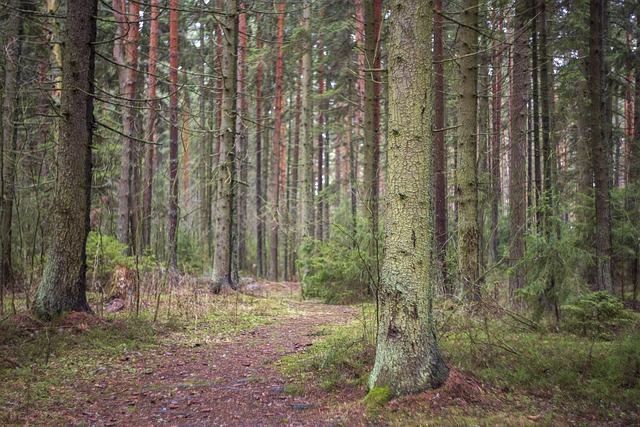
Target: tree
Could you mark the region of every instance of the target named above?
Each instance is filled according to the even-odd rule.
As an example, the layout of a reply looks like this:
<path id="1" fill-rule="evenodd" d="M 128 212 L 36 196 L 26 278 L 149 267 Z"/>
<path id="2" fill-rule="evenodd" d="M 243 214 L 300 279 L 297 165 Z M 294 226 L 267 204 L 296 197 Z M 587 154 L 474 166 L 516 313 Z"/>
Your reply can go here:
<path id="1" fill-rule="evenodd" d="M 383 262 L 379 297 L 380 309 L 375 364 L 368 383 L 371 388 L 388 388 L 392 396 L 416 393 L 441 386 L 448 376 L 448 370 L 440 355 L 435 334 L 432 307 L 433 288 L 436 280 L 432 264 L 433 244 L 433 196 L 434 178 L 433 161 L 434 151 L 431 125 L 433 110 L 431 98 L 431 74 L 429 65 L 431 60 L 432 1 L 424 0 L 394 0 L 391 5 L 389 68 L 389 127 L 387 189 L 385 219 L 385 257 Z"/>
<path id="2" fill-rule="evenodd" d="M 513 61 L 512 70 L 510 114 L 511 120 L 511 136 L 509 166 L 509 203 L 510 225 L 510 255 L 509 266 L 514 269 L 509 281 L 509 293 L 511 302 L 515 301 L 518 290 L 524 287 L 524 270 L 519 264 L 525 253 L 524 235 L 526 227 L 526 210 L 527 206 L 526 193 L 527 180 L 526 175 L 527 119 L 528 84 L 529 78 L 528 71 L 527 46 L 528 40 L 527 25 L 528 17 L 526 12 L 527 0 L 516 0 L 514 22 Z"/>
<path id="3" fill-rule="evenodd" d="M 590 130 L 590 138 L 594 178 L 596 223 L 595 234 L 596 262 L 596 283 L 598 290 L 613 292 L 613 275 L 611 262 L 612 250 L 610 191 L 610 154 L 605 111 L 606 109 L 604 92 L 605 88 L 604 39 L 604 28 L 606 0 L 590 0 L 590 22 L 588 78 L 591 105 Z"/>
<path id="4" fill-rule="evenodd" d="M 12 222 L 15 194 L 15 185 L 17 154 L 17 148 L 16 144 L 17 132 L 15 124 L 18 112 L 18 84 L 20 73 L 20 60 L 22 47 L 23 5 L 21 0 L 13 0 L 10 5 L 9 15 L 6 25 L 6 34 L 3 49 L 6 55 L 4 66 L 5 70 L 2 101 L 2 139 L 0 143 L 0 290 L 0 315 L 4 306 L 3 296 L 5 287 L 13 282 L 12 259 Z"/>
<path id="5" fill-rule="evenodd" d="M 460 79 L 460 88 L 458 106 L 458 158 L 456 172 L 456 190 L 458 201 L 458 259 L 461 284 L 468 299 L 476 301 L 480 299 L 480 295 L 478 283 L 479 277 L 479 262 L 480 234 L 478 219 L 478 169 L 476 155 L 478 146 L 477 141 L 477 121 L 478 64 L 479 60 L 478 51 L 478 0 L 463 0 L 461 4 L 462 9 L 461 24 L 459 31 L 460 46 L 458 59 Z"/>
<path id="6" fill-rule="evenodd" d="M 91 152 L 93 124 L 93 100 L 94 84 L 97 0 L 69 0 L 66 18 L 63 72 L 63 90 L 60 111 L 60 143 L 56 150 L 58 172 L 55 187 L 55 203 L 52 207 L 51 224 L 52 240 L 44 273 L 33 307 L 36 315 L 43 319 L 50 319 L 69 311 L 91 311 L 86 298 L 86 259 L 85 246 L 89 230 L 89 220 L 92 174 Z"/>
<path id="7" fill-rule="evenodd" d="M 235 197 L 236 188 L 235 175 L 235 135 L 237 88 L 237 54 L 238 34 L 237 30 L 238 12 L 238 0 L 225 0 L 223 6 L 223 15 L 220 20 L 223 33 L 221 73 L 222 71 L 222 103 L 221 107 L 222 117 L 220 130 L 222 134 L 219 153 L 219 167 L 216 203 L 216 244 L 213 268 L 213 285 L 215 290 L 219 290 L 223 287 L 228 286 L 232 288 L 236 288 L 237 282 L 234 260 L 237 248 L 234 238 L 234 217 L 236 212 Z"/>
<path id="8" fill-rule="evenodd" d="M 302 108 L 302 124 L 301 128 L 302 156 L 303 167 L 301 187 L 302 187 L 302 206 L 303 212 L 302 217 L 303 237 L 309 238 L 313 238 L 315 229 L 314 224 L 314 208 L 313 185 L 313 149 L 312 112 L 311 87 L 312 74 L 311 41 L 311 4 L 310 0 L 303 0 L 302 19 L 303 23 L 302 27 L 303 31 L 301 35 L 302 45 L 302 86 L 301 90 Z"/>
<path id="9" fill-rule="evenodd" d="M 178 0 L 170 0 L 169 25 L 169 56 L 170 74 L 169 97 L 169 123 L 170 127 L 169 134 L 169 190 L 168 235 L 168 243 L 169 269 L 171 273 L 177 272 L 177 250 L 178 204 L 178 168 L 179 164 L 178 151 L 178 37 Z"/>

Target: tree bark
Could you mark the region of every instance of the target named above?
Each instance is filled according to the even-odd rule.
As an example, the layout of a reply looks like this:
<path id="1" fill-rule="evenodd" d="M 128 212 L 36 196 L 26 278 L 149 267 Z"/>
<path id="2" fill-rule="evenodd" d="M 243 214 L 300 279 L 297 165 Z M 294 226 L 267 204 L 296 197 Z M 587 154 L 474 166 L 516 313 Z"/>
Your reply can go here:
<path id="1" fill-rule="evenodd" d="M 312 73 L 311 42 L 311 0 L 303 0 L 303 7 L 302 11 L 303 15 L 303 32 L 301 36 L 302 44 L 302 67 L 303 65 L 301 94 L 302 102 L 302 119 L 301 134 L 303 170 L 301 186 L 302 188 L 302 202 L 303 213 L 302 217 L 303 225 L 303 238 L 313 238 L 315 229 L 314 218 L 313 173 L 313 143 L 311 85 Z"/>
<path id="2" fill-rule="evenodd" d="M 245 11 L 245 2 L 241 0 L 240 5 L 241 13 L 240 11 L 238 26 L 238 98 L 237 133 L 238 137 L 237 156 L 237 164 L 239 181 L 238 190 L 238 212 L 237 216 L 238 256 L 238 269 L 241 271 L 246 269 L 247 249 L 247 203 L 248 161 L 247 157 L 248 139 L 248 134 L 245 119 L 248 115 L 248 106 L 246 90 L 247 84 L 246 80 L 247 72 L 246 58 L 247 54 L 247 15 Z"/>
<path id="3" fill-rule="evenodd" d="M 281 196 L 280 187 L 281 158 L 283 155 L 282 120 L 283 104 L 283 94 L 282 90 L 283 78 L 283 55 L 282 48 L 284 40 L 284 1 L 279 1 L 278 6 L 277 35 L 276 42 L 275 85 L 274 128 L 273 148 L 271 158 L 271 176 L 269 200 L 271 213 L 269 231 L 269 262 L 268 279 L 274 281 L 278 280 L 278 254 L 280 211 L 280 200 Z"/>
<path id="4" fill-rule="evenodd" d="M 431 97 L 431 71 L 425 65 L 431 62 L 432 1 L 418 0 L 393 0 L 391 6 L 389 69 L 389 114 L 388 173 L 385 218 L 385 256 L 381 273 L 380 311 L 375 364 L 369 379 L 369 387 L 387 388 L 392 396 L 416 393 L 441 386 L 448 376 L 448 370 L 439 353 L 434 327 L 432 308 L 433 288 L 435 284 L 435 272 L 432 264 L 434 208 L 433 204 L 434 176 L 433 164 L 434 146 L 431 127 L 433 108 Z"/>
<path id="5" fill-rule="evenodd" d="M 592 164 L 594 176 L 595 192 L 595 207 L 596 223 L 595 236 L 596 258 L 596 285 L 599 290 L 613 292 L 613 274 L 611 262 L 612 251 L 610 192 L 610 154 L 608 136 L 604 123 L 606 119 L 604 45 L 604 27 L 606 0 L 590 0 L 590 7 L 589 64 L 588 68 L 589 76 L 589 89 L 591 105 L 590 141 L 592 153 Z"/>
<path id="6" fill-rule="evenodd" d="M 52 207 L 51 228 L 52 239 L 42 280 L 34 304 L 34 314 L 43 319 L 50 319 L 69 311 L 91 311 L 86 298 L 86 258 L 85 247 L 89 229 L 89 220 L 92 174 L 91 151 L 94 120 L 93 115 L 93 103 L 95 59 L 97 0 L 69 0 L 66 20 L 63 86 L 61 105 L 61 140 L 56 150 L 58 170 L 54 193 L 56 202 Z"/>
<path id="7" fill-rule="evenodd" d="M 159 11 L 158 0 L 151 0 L 150 7 L 151 11 L 150 22 L 149 48 L 148 59 L 148 80 L 147 101 L 148 105 L 146 118 L 145 131 L 145 138 L 146 143 L 144 155 L 142 215 L 141 222 L 142 234 L 141 249 L 143 250 L 150 246 L 151 228 L 151 215 L 153 191 L 153 184 L 155 144 L 157 142 L 156 123 L 156 110 L 157 106 L 156 95 L 156 84 L 157 56 L 159 32 L 159 22 L 158 17 Z"/>
<path id="8" fill-rule="evenodd" d="M 434 123 L 435 131 L 434 135 L 435 165 L 435 233 L 437 254 L 438 270 L 442 288 L 447 294 L 451 294 L 451 289 L 448 288 L 446 257 L 448 234 L 446 195 L 446 177 L 445 126 L 445 110 L 444 59 L 444 39 L 443 16 L 438 13 L 443 11 L 443 0 L 434 0 L 434 45 L 433 49 L 434 75 L 434 104 L 435 112 Z"/>
<path id="9" fill-rule="evenodd" d="M 262 59 L 258 60 L 256 75 L 256 176 L 255 180 L 256 190 L 256 210 L 257 214 L 256 225 L 256 232 L 257 246 L 256 251 L 257 263 L 257 274 L 259 278 L 265 276 L 264 253 L 264 223 L 263 202 L 264 200 L 262 178 L 262 158 L 263 154 L 262 145 L 262 88 L 263 66 Z M 261 15 L 257 13 L 256 18 L 256 43 L 259 51 L 262 47 L 262 41 L 259 29 Z"/>
<path id="10" fill-rule="evenodd" d="M 509 166 L 509 204 L 510 226 L 510 255 L 509 266 L 514 269 L 509 281 L 509 295 L 511 303 L 516 305 L 517 292 L 524 287 L 524 270 L 519 264 L 525 253 L 525 247 L 524 236 L 526 228 L 526 210 L 527 204 L 526 187 L 527 183 L 526 170 L 527 124 L 527 103 L 529 75 L 528 70 L 527 46 L 528 42 L 527 31 L 527 0 L 516 0 L 515 10 L 513 43 L 512 88 L 510 109 L 511 131 L 511 144 Z"/>
<path id="11" fill-rule="evenodd" d="M 479 256 L 480 234 L 478 219 L 478 205 L 477 126 L 478 58 L 478 0 L 463 0 L 461 4 L 462 10 L 459 32 L 460 45 L 458 62 L 460 69 L 460 87 L 458 107 L 458 158 L 456 172 L 456 187 L 458 203 L 458 260 L 460 272 L 460 283 L 467 299 L 474 301 L 480 300 L 479 279 Z"/>
<path id="12" fill-rule="evenodd" d="M 179 213 L 178 208 L 178 197 L 179 193 L 178 174 L 179 163 L 178 150 L 179 137 L 178 132 L 178 116 L 179 112 L 178 101 L 178 48 L 178 0 L 170 0 L 169 23 L 170 23 L 169 34 L 169 51 L 170 73 L 169 96 L 170 112 L 169 123 L 170 127 L 169 134 L 169 202 L 168 225 L 168 245 L 169 267 L 170 274 L 177 273 L 177 251 L 178 237 L 177 233 Z"/>
<path id="13" fill-rule="evenodd" d="M 234 259 L 237 253 L 237 243 L 234 229 L 236 214 L 236 204 L 235 135 L 237 88 L 238 0 L 224 0 L 223 5 L 224 14 L 220 21 L 224 35 L 222 46 L 222 106 L 221 139 L 219 157 L 218 189 L 216 200 L 216 244 L 213 268 L 213 282 L 214 290 L 219 290 L 226 286 L 236 289 L 237 283 L 237 272 Z"/>
<path id="14" fill-rule="evenodd" d="M 2 141 L 0 141 L 0 253 L 1 257 L 0 268 L 0 315 L 4 306 L 4 291 L 6 287 L 13 286 L 14 280 L 12 262 L 12 234 L 13 212 L 15 196 L 15 181 L 17 170 L 17 135 L 16 122 L 18 114 L 18 101 L 20 70 L 20 60 L 22 48 L 23 5 L 21 0 L 12 0 L 9 6 L 8 16 L 5 22 L 5 37 L 3 49 L 5 53 L 4 70 L 4 80 L 2 102 Z"/>
<path id="15" fill-rule="evenodd" d="M 381 0 L 364 1 L 364 46 L 365 50 L 364 77 L 364 144 L 363 179 L 363 190 L 365 210 L 369 223 L 370 231 L 374 237 L 378 232 L 379 163 L 380 159 L 380 96 L 381 92 L 380 73 L 381 56 L 380 44 L 382 11 L 382 4 Z M 373 244 L 377 239 L 373 238 L 370 248 L 372 256 L 377 249 Z"/>

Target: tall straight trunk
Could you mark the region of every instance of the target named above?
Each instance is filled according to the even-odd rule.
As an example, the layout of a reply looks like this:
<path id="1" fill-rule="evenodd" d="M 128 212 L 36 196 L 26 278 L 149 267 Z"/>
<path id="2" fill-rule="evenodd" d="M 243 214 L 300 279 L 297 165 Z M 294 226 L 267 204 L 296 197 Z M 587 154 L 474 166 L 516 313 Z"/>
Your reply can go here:
<path id="1" fill-rule="evenodd" d="M 322 215 L 323 229 L 323 241 L 328 242 L 330 238 L 330 212 L 331 204 L 329 201 L 328 193 L 330 188 L 330 177 L 331 177 L 329 160 L 331 149 L 331 141 L 330 132 L 328 128 L 328 117 L 324 123 L 325 142 L 323 155 L 324 167 L 324 182 L 325 194 L 323 198 L 323 211 Z M 328 107 L 328 102 L 326 100 L 324 110 L 327 111 Z"/>
<path id="2" fill-rule="evenodd" d="M 547 224 L 550 210 L 554 208 L 552 174 L 554 158 L 551 143 L 551 113 L 553 100 L 551 96 L 550 71 L 549 67 L 550 63 L 548 53 L 546 4 L 544 0 L 539 0 L 538 13 L 539 45 L 540 83 L 540 95 L 542 142 L 542 187 L 543 191 L 542 196 L 542 208 L 539 213 L 542 224 L 547 235 L 551 232 L 550 224 Z"/>
<path id="3" fill-rule="evenodd" d="M 247 84 L 246 80 L 247 72 L 246 58 L 247 54 L 247 15 L 245 11 L 245 1 L 241 0 L 240 5 L 241 10 L 238 23 L 238 106 L 237 133 L 238 137 L 237 154 L 237 164 L 239 181 L 237 198 L 238 198 L 237 230 L 238 240 L 238 267 L 240 271 L 245 270 L 247 262 L 247 251 L 246 247 L 247 233 L 247 201 L 248 161 L 247 157 L 248 141 L 248 134 L 245 119 L 248 115 L 248 106 L 246 90 Z"/>
<path id="4" fill-rule="evenodd" d="M 189 112 L 190 108 L 189 94 L 185 91 L 183 94 L 182 119 L 182 146 L 183 150 L 182 163 L 183 172 L 182 189 L 185 201 L 189 199 L 187 193 L 189 185 L 189 137 L 190 131 L 189 124 L 190 116 Z M 186 81 L 187 76 L 185 72 L 183 72 L 183 77 Z"/>
<path id="5" fill-rule="evenodd" d="M 256 75 L 256 175 L 255 179 L 256 191 L 256 211 L 257 215 L 256 224 L 256 238 L 257 242 L 256 253 L 257 275 L 262 278 L 265 274 L 264 255 L 264 224 L 263 201 L 264 200 L 262 178 L 262 90 L 263 64 L 261 59 L 258 60 Z M 262 42 L 259 30 L 260 20 L 261 14 L 256 14 L 256 41 L 258 50 L 262 49 Z"/>
<path id="6" fill-rule="evenodd" d="M 169 269 L 171 273 L 177 272 L 177 232 L 179 212 L 178 211 L 178 169 L 179 165 L 178 150 L 179 141 L 178 136 L 178 65 L 178 0 L 170 0 L 169 25 L 169 46 L 170 78 L 169 93 L 170 115 L 169 120 L 170 124 L 169 137 L 169 202 L 168 225 L 168 245 Z"/>
<path id="7" fill-rule="evenodd" d="M 142 250 L 150 246 L 152 198 L 153 194 L 154 156 L 156 148 L 155 143 L 157 142 L 156 121 L 157 120 L 156 113 L 157 104 L 156 97 L 156 88 L 157 56 L 159 33 L 159 22 L 158 17 L 159 13 L 158 0 L 151 0 L 150 7 L 151 11 L 150 20 L 150 27 L 148 61 L 148 79 L 147 100 L 148 106 L 146 114 L 145 135 L 146 144 L 144 154 L 143 186 L 141 227 L 142 229 L 142 240 L 140 246 Z"/>
<path id="8" fill-rule="evenodd" d="M 61 142 L 56 149 L 58 169 L 61 173 L 57 175 L 54 193 L 56 202 L 52 207 L 50 228 L 52 239 L 43 276 L 33 307 L 36 315 L 44 319 L 50 319 L 68 311 L 90 311 L 86 296 L 86 256 L 85 247 L 88 234 L 92 176 L 91 153 L 93 124 L 93 103 L 95 59 L 97 0 L 69 0 L 66 18 L 63 88 L 60 111 Z"/>
<path id="9" fill-rule="evenodd" d="M 501 194 L 500 149 L 501 145 L 502 125 L 501 119 L 502 115 L 502 56 L 503 46 L 494 41 L 493 49 L 492 102 L 492 132 L 490 158 L 491 188 L 491 206 L 489 248 L 489 262 L 492 266 L 498 262 L 498 231 L 499 209 Z M 501 18 L 498 26 L 501 35 L 503 30 L 503 22 Z"/>
<path id="10" fill-rule="evenodd" d="M 531 103 L 532 113 L 531 117 L 532 123 L 531 133 L 532 139 L 533 169 L 533 189 L 534 221 L 536 228 L 540 231 L 541 223 L 541 214 L 542 181 L 541 158 L 540 121 L 540 80 L 538 34 L 538 0 L 531 0 L 530 12 L 531 20 L 531 53 L 532 75 L 531 79 L 532 83 Z"/>
<path id="11" fill-rule="evenodd" d="M 460 89 L 458 107 L 458 158 L 456 172 L 456 187 L 458 203 L 458 260 L 460 271 L 460 283 L 468 299 L 475 301 L 480 300 L 479 279 L 479 255 L 480 233 L 478 221 L 478 205 L 477 142 L 477 111 L 478 61 L 478 36 L 476 30 L 478 26 L 478 0 L 463 0 L 461 4 L 463 11 L 461 15 L 461 25 L 459 33 L 460 44 L 458 61 L 460 69 Z"/>
<path id="12" fill-rule="evenodd" d="M 364 1 L 364 29 L 365 33 L 364 40 L 365 55 L 364 92 L 364 142 L 363 187 L 365 210 L 369 223 L 370 230 L 373 235 L 378 233 L 379 164 L 380 158 L 380 96 L 381 92 L 380 73 L 380 44 L 382 11 L 382 1 L 378 0 Z M 372 254 L 377 250 L 371 246 Z"/>
<path id="13" fill-rule="evenodd" d="M 278 5 L 277 35 L 276 44 L 275 89 L 274 124 L 273 140 L 271 160 L 271 171 L 269 197 L 271 215 L 269 229 L 269 262 L 268 279 L 274 281 L 278 280 L 278 258 L 280 198 L 280 186 L 281 158 L 284 154 L 283 150 L 282 125 L 283 99 L 282 85 L 283 83 L 283 55 L 282 48 L 284 40 L 284 2 L 280 1 Z"/>
<path id="14" fill-rule="evenodd" d="M 437 343 L 432 310 L 433 289 L 436 279 L 433 264 L 433 192 L 434 186 L 432 122 L 433 106 L 431 99 L 431 70 L 424 65 L 431 63 L 432 2 L 420 0 L 393 0 L 391 6 L 389 69 L 389 129 L 384 261 L 382 268 L 379 296 L 380 310 L 375 363 L 369 381 L 369 388 L 386 388 L 391 396 L 421 392 L 441 386 L 448 376 L 448 370 L 441 357 Z"/>
<path id="15" fill-rule="evenodd" d="M 15 181 L 17 170 L 17 135 L 16 122 L 18 114 L 18 84 L 20 76 L 20 60 L 22 47 L 23 7 L 22 0 L 12 0 L 9 8 L 5 31 L 5 40 L 3 48 L 5 55 L 4 67 L 5 69 L 2 105 L 2 141 L 0 141 L 0 253 L 1 257 L 0 268 L 0 315 L 4 306 L 4 288 L 14 283 L 12 263 L 12 222 L 15 194 Z"/>
<path id="16" fill-rule="evenodd" d="M 211 262 L 211 252 L 209 249 L 212 243 L 209 239 L 211 226 L 211 203 L 212 203 L 210 190 L 211 184 L 211 175 L 212 169 L 210 153 L 210 139 L 211 131 L 208 126 L 207 115 L 207 101 L 211 96 L 207 83 L 205 79 L 205 75 L 209 70 L 204 60 L 200 63 L 199 91 L 199 122 L 198 124 L 200 132 L 199 137 L 199 159 L 198 163 L 200 216 L 199 229 L 201 248 L 207 248 L 206 255 L 202 257 L 206 259 L 205 265 Z M 199 30 L 200 53 L 203 58 L 206 57 L 205 25 L 202 23 Z M 201 21 L 205 20 L 205 13 L 203 9 L 200 14 Z M 204 0 L 202 4 L 204 6 Z"/>
<path id="17" fill-rule="evenodd" d="M 317 189 L 316 210 L 316 221 L 315 238 L 320 241 L 324 240 L 323 220 L 324 202 L 324 194 L 323 190 L 324 186 L 323 174 L 324 156 L 323 157 L 324 147 L 324 112 L 326 105 L 325 101 L 320 101 L 319 106 L 317 120 L 317 155 L 316 159 L 317 165 L 316 185 Z M 324 54 L 324 43 L 321 37 L 318 42 L 318 70 L 317 74 L 318 94 L 318 98 L 322 99 L 324 93 L 325 85 L 324 73 L 325 67 L 323 62 Z"/>
<path id="18" fill-rule="evenodd" d="M 514 269 L 509 281 L 509 295 L 511 303 L 516 305 L 517 292 L 524 287 L 524 269 L 518 265 L 525 253 L 524 233 L 526 229 L 526 187 L 527 183 L 526 170 L 527 124 L 527 102 L 529 77 L 527 52 L 528 48 L 527 24 L 528 20 L 527 10 L 528 6 L 527 0 L 516 0 L 514 22 L 512 72 L 511 78 L 512 88 L 510 109 L 511 131 L 511 146 L 509 164 L 509 204 L 510 226 L 510 255 L 509 266 Z"/>
<path id="19" fill-rule="evenodd" d="M 126 104 L 122 111 L 122 125 L 124 134 L 118 195 L 118 211 L 117 234 L 119 242 L 131 246 L 135 246 L 133 236 L 136 232 L 131 222 L 134 211 L 133 206 L 133 198 L 138 195 L 132 194 L 134 175 L 134 165 L 137 161 L 137 154 L 138 148 L 136 140 L 136 110 L 135 105 L 138 59 L 139 19 L 139 2 L 131 2 L 127 4 L 121 0 L 113 0 L 113 10 L 117 28 L 117 36 L 123 37 L 114 41 L 114 54 L 116 62 L 120 68 L 118 73 L 120 82 L 121 94 Z"/>
<path id="20" fill-rule="evenodd" d="M 434 5 L 435 10 L 433 31 L 434 35 L 433 59 L 434 65 L 434 104 L 435 114 L 434 118 L 435 182 L 435 228 L 437 267 L 440 277 L 442 289 L 447 293 L 451 293 L 448 284 L 446 260 L 446 254 L 448 235 L 446 196 L 446 164 L 445 141 L 445 97 L 444 74 L 444 38 L 443 17 L 440 13 L 443 9 L 443 0 L 435 0 Z"/>
<path id="21" fill-rule="evenodd" d="M 302 156 L 303 166 L 304 164 L 301 184 L 302 188 L 302 202 L 303 213 L 302 217 L 303 225 L 302 229 L 304 238 L 313 238 L 315 228 L 314 223 L 313 168 L 313 136 L 312 113 L 311 86 L 312 79 L 311 34 L 311 0 L 303 0 L 302 19 L 302 23 L 303 33 L 301 34 L 302 46 L 302 84 L 301 91 L 302 113 L 301 139 L 303 155 Z"/>
<path id="22" fill-rule="evenodd" d="M 632 144 L 629 151 L 630 155 L 629 184 L 636 189 L 635 195 L 640 187 L 640 61 L 636 60 L 634 65 L 635 85 L 634 110 L 634 115 L 633 119 L 634 123 Z M 640 242 L 636 242 L 634 254 L 631 263 L 631 272 L 633 291 L 633 299 L 634 309 L 637 309 L 637 296 L 640 285 Z M 638 201 L 634 199 L 634 206 L 633 208 L 635 223 L 638 223 Z M 636 51 L 640 50 L 640 39 L 636 39 Z M 637 19 L 637 30 L 640 31 L 640 20 Z"/>
<path id="23" fill-rule="evenodd" d="M 235 289 L 237 285 L 237 272 L 234 258 L 237 256 L 236 230 L 234 230 L 236 215 L 236 187 L 235 154 L 235 136 L 237 89 L 238 4 L 238 0 L 224 0 L 223 5 L 224 14 L 221 20 L 221 26 L 224 33 L 222 48 L 222 106 L 221 139 L 219 155 L 220 160 L 218 178 L 216 204 L 216 244 L 213 268 L 213 282 L 215 291 L 227 286 Z"/>
<path id="24" fill-rule="evenodd" d="M 596 285 L 599 290 L 613 292 L 613 274 L 611 262 L 612 252 L 610 193 L 610 172 L 609 168 L 610 154 L 607 127 L 604 123 L 606 119 L 605 73 L 604 54 L 604 29 L 606 0 L 590 0 L 590 13 L 589 22 L 590 26 L 589 43 L 589 90 L 591 105 L 590 141 L 592 152 L 592 160 L 595 188 L 595 207 L 596 223 L 595 234 L 596 260 Z"/>
<path id="25" fill-rule="evenodd" d="M 299 177 L 300 147 L 300 135 L 302 106 L 301 99 L 301 81 L 299 77 L 296 81 L 295 99 L 294 125 L 290 182 L 287 187 L 290 192 L 289 202 L 287 210 L 289 217 L 289 240 L 290 242 L 288 256 L 289 258 L 288 263 L 290 267 L 290 274 L 284 279 L 291 280 L 295 276 L 296 248 L 298 244 L 298 213 L 299 209 L 298 205 Z M 302 76 L 302 61 L 300 57 L 298 61 L 298 69 L 297 76 Z"/>

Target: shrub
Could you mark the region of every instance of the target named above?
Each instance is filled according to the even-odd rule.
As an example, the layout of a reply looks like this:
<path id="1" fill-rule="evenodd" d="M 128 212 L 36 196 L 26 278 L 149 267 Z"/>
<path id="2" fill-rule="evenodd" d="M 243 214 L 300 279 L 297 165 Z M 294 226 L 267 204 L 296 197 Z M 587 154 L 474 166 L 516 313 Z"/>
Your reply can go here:
<path id="1" fill-rule="evenodd" d="M 565 324 L 569 330 L 580 335 L 595 338 L 606 338 L 610 337 L 611 333 L 630 321 L 630 317 L 628 312 L 624 307 L 622 302 L 616 297 L 605 291 L 601 291 L 591 293 L 577 300 L 573 303 L 562 306 L 563 311 L 566 315 Z"/>

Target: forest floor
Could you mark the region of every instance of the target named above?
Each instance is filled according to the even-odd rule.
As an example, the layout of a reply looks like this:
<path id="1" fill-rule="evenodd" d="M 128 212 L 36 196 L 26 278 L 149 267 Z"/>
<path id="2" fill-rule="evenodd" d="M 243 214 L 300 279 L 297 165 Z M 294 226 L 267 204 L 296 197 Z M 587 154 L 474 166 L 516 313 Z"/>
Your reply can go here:
<path id="1" fill-rule="evenodd" d="M 364 376 L 370 365 L 373 348 L 362 344 L 355 354 L 350 350 L 358 344 L 351 338 L 339 338 L 343 330 L 367 330 L 362 307 L 329 305 L 299 299 L 299 285 L 292 283 L 252 283 L 244 288 L 248 294 L 231 293 L 216 296 L 190 291 L 165 304 L 174 312 L 160 311 L 157 322 L 150 318 L 133 321 L 131 313 L 123 312 L 104 317 L 76 313 L 52 325 L 44 325 L 25 315 L 16 315 L 0 324 L 0 425 L 137 426 L 237 426 L 486 425 L 619 425 L 586 412 L 574 413 L 554 404 L 553 396 L 524 392 L 484 384 L 452 366 L 449 381 L 441 389 L 392 401 L 384 406 L 367 403 Z"/>

